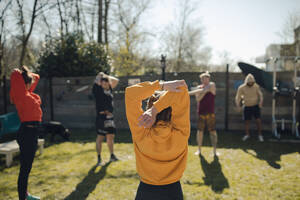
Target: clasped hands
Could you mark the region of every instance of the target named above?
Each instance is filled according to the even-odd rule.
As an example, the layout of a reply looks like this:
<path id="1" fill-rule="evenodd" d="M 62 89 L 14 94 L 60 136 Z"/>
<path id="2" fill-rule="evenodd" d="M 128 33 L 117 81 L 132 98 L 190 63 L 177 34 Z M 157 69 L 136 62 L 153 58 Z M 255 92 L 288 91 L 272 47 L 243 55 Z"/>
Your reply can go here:
<path id="1" fill-rule="evenodd" d="M 158 113 L 157 108 L 156 110 L 155 106 L 152 106 L 152 107 L 145 111 L 138 119 L 138 124 L 139 126 L 143 126 L 145 128 L 150 128 L 154 124 L 156 120 L 156 116 Z M 183 91 L 179 88 L 182 87 L 182 86 L 187 88 L 186 82 L 183 80 L 177 80 L 173 81 L 168 81 L 161 83 L 160 84 L 161 88 L 166 91 L 175 92 L 181 92 Z"/>

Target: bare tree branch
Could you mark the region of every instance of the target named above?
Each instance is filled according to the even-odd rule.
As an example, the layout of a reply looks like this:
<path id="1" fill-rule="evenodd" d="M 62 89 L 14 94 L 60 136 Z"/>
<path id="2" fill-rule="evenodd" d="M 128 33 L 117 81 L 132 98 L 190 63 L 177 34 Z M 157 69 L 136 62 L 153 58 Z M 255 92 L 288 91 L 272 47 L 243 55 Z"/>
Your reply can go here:
<path id="1" fill-rule="evenodd" d="M 103 24 L 102 26 L 103 20 L 103 0 L 98 0 L 98 43 L 101 43 L 102 45 L 102 34 Z"/>
<path id="2" fill-rule="evenodd" d="M 20 0 L 16 0 L 18 5 L 19 10 L 18 8 L 19 21 L 20 29 L 21 27 L 22 37 L 21 41 L 22 43 L 22 47 L 21 54 L 19 62 L 20 66 L 22 66 L 24 61 L 25 53 L 26 55 L 26 50 L 29 38 L 30 38 L 33 28 L 36 17 L 36 12 L 38 0 L 34 0 L 33 8 L 32 10 L 30 26 L 27 34 L 26 31 L 26 26 L 24 18 L 23 10 L 23 6 L 24 2 L 20 2 Z"/>
<path id="3" fill-rule="evenodd" d="M 294 29 L 295 29 L 300 26 L 300 10 L 296 10 L 296 11 L 288 13 L 288 14 L 282 27 L 282 28 L 277 34 L 280 38 L 283 43 L 290 43 L 294 42 Z"/>

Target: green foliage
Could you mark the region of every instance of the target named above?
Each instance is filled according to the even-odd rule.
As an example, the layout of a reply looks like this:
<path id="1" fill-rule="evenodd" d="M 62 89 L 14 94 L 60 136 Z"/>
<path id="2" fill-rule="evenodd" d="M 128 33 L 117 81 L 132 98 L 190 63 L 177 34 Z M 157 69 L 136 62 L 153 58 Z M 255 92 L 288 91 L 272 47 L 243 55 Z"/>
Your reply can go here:
<path id="1" fill-rule="evenodd" d="M 110 67 L 108 55 L 105 51 L 103 46 L 95 42 L 84 42 L 82 35 L 78 34 L 70 34 L 60 38 L 54 38 L 48 39 L 38 61 L 38 69 L 39 73 L 43 76 L 64 77 L 89 76 L 94 75 L 101 71 L 106 73 L 110 73 Z"/>
<path id="2" fill-rule="evenodd" d="M 138 61 L 132 53 L 128 51 L 128 50 L 126 47 L 122 47 L 118 50 L 120 51 L 114 56 L 114 70 L 116 74 L 116 75 L 120 76 L 137 75 L 141 75 L 141 68 L 139 65 Z"/>

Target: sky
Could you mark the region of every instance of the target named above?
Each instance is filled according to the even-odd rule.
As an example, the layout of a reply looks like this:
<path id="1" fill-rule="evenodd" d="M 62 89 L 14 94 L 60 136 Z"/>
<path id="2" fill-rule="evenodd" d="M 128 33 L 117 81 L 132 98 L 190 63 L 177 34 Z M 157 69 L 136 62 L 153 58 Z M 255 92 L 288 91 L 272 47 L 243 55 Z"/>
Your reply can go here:
<path id="1" fill-rule="evenodd" d="M 196 17 L 205 29 L 205 34 L 204 38 L 205 44 L 211 47 L 213 55 L 211 62 L 213 64 L 218 64 L 221 62 L 220 55 L 221 52 L 227 51 L 232 59 L 253 63 L 255 63 L 255 57 L 264 55 L 266 48 L 269 44 L 281 42 L 280 38 L 277 33 L 281 30 L 289 12 L 300 11 L 300 0 L 197 0 L 197 10 L 194 17 Z M 171 22 L 174 18 L 174 11 L 176 0 L 160 0 L 154 1 L 147 12 L 143 17 L 145 22 L 149 28 L 159 29 Z M 157 45 L 153 44 L 155 49 Z"/>

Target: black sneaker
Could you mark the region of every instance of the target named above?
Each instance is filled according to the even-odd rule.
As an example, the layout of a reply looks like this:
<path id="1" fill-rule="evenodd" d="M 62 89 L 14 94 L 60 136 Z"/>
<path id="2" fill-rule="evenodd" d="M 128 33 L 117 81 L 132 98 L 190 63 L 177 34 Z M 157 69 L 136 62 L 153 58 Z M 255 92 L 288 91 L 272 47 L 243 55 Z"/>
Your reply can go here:
<path id="1" fill-rule="evenodd" d="M 110 161 L 110 162 L 114 162 L 120 160 L 113 154 L 111 154 Z"/>

